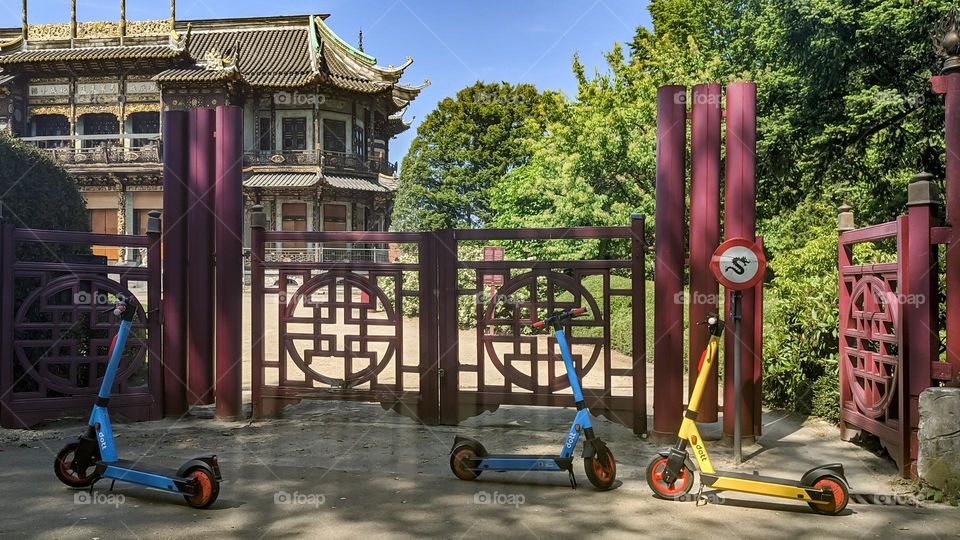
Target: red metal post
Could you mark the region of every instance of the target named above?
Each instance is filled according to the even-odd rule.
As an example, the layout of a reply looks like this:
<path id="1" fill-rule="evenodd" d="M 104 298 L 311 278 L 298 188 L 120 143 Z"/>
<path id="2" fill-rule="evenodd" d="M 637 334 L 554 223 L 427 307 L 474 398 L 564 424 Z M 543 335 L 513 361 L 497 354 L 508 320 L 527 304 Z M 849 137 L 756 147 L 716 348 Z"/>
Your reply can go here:
<path id="1" fill-rule="evenodd" d="M 647 368 L 646 345 L 646 286 L 645 263 L 646 244 L 645 233 L 645 216 L 635 214 L 631 218 L 632 300 L 632 329 L 633 359 L 632 376 L 633 398 L 633 430 L 635 434 L 645 434 L 648 428 L 647 417 L 647 379 L 646 374 Z"/>
<path id="2" fill-rule="evenodd" d="M 678 431 L 682 416 L 683 378 L 683 287 L 685 199 L 686 91 L 683 86 L 672 85 L 659 88 L 657 105 L 655 263 L 655 281 L 654 408 L 653 431 L 655 435 L 668 436 Z"/>
<path id="3" fill-rule="evenodd" d="M 727 86 L 726 143 L 725 238 L 741 237 L 755 241 L 756 217 L 755 209 L 756 201 L 756 85 L 752 83 L 732 83 Z M 762 351 L 756 350 L 756 294 L 754 290 L 744 290 L 743 295 L 743 308 L 741 373 L 750 374 L 754 373 L 755 357 Z M 759 436 L 754 429 L 754 389 L 751 377 L 744 377 L 741 386 L 741 434 L 745 437 Z M 723 434 L 731 437 L 734 431 L 733 416 L 726 413 L 733 410 L 734 390 L 732 377 L 726 377 L 724 385 L 724 403 Z M 727 333 L 725 343 L 725 373 L 733 373 L 733 333 Z M 728 292 L 726 306 L 730 305 L 730 296 Z"/>
<path id="4" fill-rule="evenodd" d="M 162 347 L 162 324 L 160 310 L 152 307 L 161 305 L 162 273 L 162 256 L 161 243 L 162 231 L 161 212 L 156 210 L 149 211 L 146 234 L 150 240 L 147 255 L 148 278 L 147 305 L 149 309 L 147 313 L 149 369 L 148 377 L 150 392 L 155 402 L 150 406 L 150 418 L 159 418 L 163 416 L 163 394 L 161 382 L 163 378 Z"/>
<path id="5" fill-rule="evenodd" d="M 853 247 L 844 241 L 844 233 L 855 229 L 854 214 L 851 207 L 842 204 L 839 208 L 838 221 L 838 283 L 839 315 L 839 345 L 840 349 L 839 362 L 839 388 L 840 400 L 839 407 L 841 412 L 839 425 L 841 440 L 850 441 L 854 437 L 848 434 L 843 412 L 846 403 L 852 401 L 852 396 L 843 363 L 847 362 L 843 348 L 846 342 L 845 332 L 848 327 L 848 313 L 851 300 L 850 293 L 844 275 L 844 270 L 852 264 L 853 256 Z"/>
<path id="6" fill-rule="evenodd" d="M 458 256 L 457 242 L 452 230 L 444 230 L 434 233 L 424 233 L 435 237 L 431 243 L 427 239 L 420 245 L 429 245 L 430 250 L 437 250 L 432 255 L 432 261 L 436 261 L 440 313 L 429 313 L 438 317 L 437 323 L 439 328 L 438 339 L 439 368 L 442 375 L 439 379 L 440 388 L 439 403 L 439 423 L 446 425 L 456 425 L 459 420 L 459 333 L 457 318 L 453 312 L 458 304 L 457 268 Z M 423 270 L 420 274 L 429 278 L 429 273 Z M 425 252 L 420 257 L 431 256 L 429 252 Z M 424 398 L 428 395 L 421 391 Z"/>
<path id="7" fill-rule="evenodd" d="M 242 108 L 235 106 L 221 106 L 216 109 L 216 206 L 218 218 L 216 229 L 216 397 L 215 415 L 222 419 L 234 419 L 240 417 L 242 409 L 242 282 L 243 262 L 242 258 L 243 214 L 242 181 Z"/>
<path id="8" fill-rule="evenodd" d="M 255 418 L 262 415 L 261 394 L 264 379 L 265 337 L 264 318 L 265 320 L 263 291 L 264 285 L 264 270 L 265 246 L 264 237 L 266 226 L 266 216 L 261 205 L 255 205 L 252 209 L 251 220 L 251 337 L 251 391 L 252 413 Z"/>
<path id="9" fill-rule="evenodd" d="M 186 275 L 188 226 L 186 216 L 189 170 L 188 127 L 188 113 L 184 111 L 166 111 L 163 120 L 164 131 L 163 168 L 163 205 L 164 211 L 163 230 L 163 361 L 164 415 L 177 416 L 184 414 L 187 409 L 186 359 L 187 355 L 187 282 Z"/>
<path id="10" fill-rule="evenodd" d="M 719 210 L 720 198 L 721 118 L 722 89 L 719 83 L 696 85 L 693 90 L 691 149 L 691 162 L 690 256 L 689 269 L 690 274 L 689 315 L 689 371 L 688 392 L 692 392 L 699 372 L 697 368 L 701 354 L 708 342 L 708 334 L 703 326 L 697 326 L 697 322 L 705 320 L 710 313 L 718 313 L 718 300 L 719 286 L 709 266 L 712 255 L 720 242 Z M 718 418 L 718 390 L 717 373 L 715 369 L 710 376 L 701 401 L 698 420 L 702 422 L 716 422 Z"/>
<path id="11" fill-rule="evenodd" d="M 946 171 L 945 185 L 946 195 L 946 220 L 953 230 L 946 252 L 946 336 L 947 360 L 952 368 L 952 385 L 960 387 L 960 72 L 954 71 L 931 79 L 934 91 L 945 95 L 945 125 Z"/>
<path id="12" fill-rule="evenodd" d="M 213 403 L 214 385 L 214 351 L 213 346 L 214 324 L 214 230 L 215 216 L 214 145 L 215 113 L 214 109 L 192 109 L 190 113 L 189 142 L 191 155 L 187 215 L 189 234 L 187 278 L 189 294 L 188 353 L 187 375 L 188 387 L 188 400 L 191 405 Z"/>
<path id="13" fill-rule="evenodd" d="M 907 295 L 899 301 L 907 340 L 907 372 L 906 383 L 909 390 L 909 449 L 908 458 L 909 466 L 901 464 L 912 476 L 916 476 L 916 468 L 919 422 L 919 397 L 921 392 L 932 385 L 931 363 L 939 360 L 939 350 L 937 253 L 935 247 L 931 245 L 930 230 L 935 224 L 935 211 L 939 197 L 931 174 L 923 173 L 915 176 L 909 185 L 907 202 L 909 223 L 907 253 Z"/>

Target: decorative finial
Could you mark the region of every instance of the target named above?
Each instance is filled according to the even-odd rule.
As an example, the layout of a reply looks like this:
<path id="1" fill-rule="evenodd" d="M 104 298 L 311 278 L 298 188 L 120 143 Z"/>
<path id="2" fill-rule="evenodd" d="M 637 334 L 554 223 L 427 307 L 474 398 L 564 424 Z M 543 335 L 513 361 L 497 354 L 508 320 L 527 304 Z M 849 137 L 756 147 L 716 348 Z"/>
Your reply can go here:
<path id="1" fill-rule="evenodd" d="M 364 52 L 363 37 L 363 32 L 362 27 L 359 31 L 359 39 L 358 48 L 360 52 Z"/>
<path id="2" fill-rule="evenodd" d="M 939 55 L 945 57 L 945 59 L 942 69 L 943 73 L 949 73 L 955 71 L 960 70 L 960 15 L 955 5 L 946 17 L 938 24 L 934 34 L 934 48 Z"/>

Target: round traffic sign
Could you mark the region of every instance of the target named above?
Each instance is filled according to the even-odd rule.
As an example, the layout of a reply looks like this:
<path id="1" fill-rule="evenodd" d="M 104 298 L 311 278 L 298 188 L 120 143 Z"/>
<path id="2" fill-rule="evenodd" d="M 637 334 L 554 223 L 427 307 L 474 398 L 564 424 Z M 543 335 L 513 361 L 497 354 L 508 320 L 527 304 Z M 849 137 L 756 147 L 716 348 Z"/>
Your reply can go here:
<path id="1" fill-rule="evenodd" d="M 711 269 L 719 283 L 728 289 L 735 290 L 743 290 L 751 288 L 763 279 L 766 266 L 765 256 L 760 248 L 753 242 L 744 238 L 733 238 L 722 243 L 715 252 L 710 263 Z"/>

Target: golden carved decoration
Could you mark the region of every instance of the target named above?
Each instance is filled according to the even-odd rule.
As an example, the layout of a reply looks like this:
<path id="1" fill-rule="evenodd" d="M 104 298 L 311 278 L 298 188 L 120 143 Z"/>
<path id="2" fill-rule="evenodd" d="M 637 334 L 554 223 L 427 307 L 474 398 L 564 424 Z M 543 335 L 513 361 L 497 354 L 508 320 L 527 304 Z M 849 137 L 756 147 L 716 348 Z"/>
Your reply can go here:
<path id="1" fill-rule="evenodd" d="M 164 19 L 156 19 L 158 20 L 127 21 L 127 36 L 133 35 L 137 36 L 146 35 L 166 35 L 169 31 L 169 21 Z"/>
<path id="2" fill-rule="evenodd" d="M 37 115 L 62 115 L 69 118 L 70 114 L 70 105 L 45 105 L 43 106 L 29 106 L 29 116 L 31 117 Z"/>
<path id="3" fill-rule="evenodd" d="M 103 38 L 118 37 L 120 33 L 120 22 L 108 21 L 77 22 L 77 38 L 81 39 L 88 38 Z M 52 24 L 29 24 L 29 35 L 30 41 L 36 41 L 70 39 L 70 23 L 54 23 Z M 169 24 L 167 20 L 145 20 L 141 21 L 126 21 L 126 36 L 166 35 L 169 31 Z"/>
<path id="4" fill-rule="evenodd" d="M 128 102 L 125 107 L 124 111 L 125 119 L 134 113 L 145 112 L 161 112 L 161 106 L 159 102 L 147 103 L 132 103 Z"/>
<path id="5" fill-rule="evenodd" d="M 85 105 L 76 105 L 76 115 L 78 117 L 84 114 L 105 113 L 113 114 L 119 117 L 119 105 L 113 104 L 85 104 Z"/>

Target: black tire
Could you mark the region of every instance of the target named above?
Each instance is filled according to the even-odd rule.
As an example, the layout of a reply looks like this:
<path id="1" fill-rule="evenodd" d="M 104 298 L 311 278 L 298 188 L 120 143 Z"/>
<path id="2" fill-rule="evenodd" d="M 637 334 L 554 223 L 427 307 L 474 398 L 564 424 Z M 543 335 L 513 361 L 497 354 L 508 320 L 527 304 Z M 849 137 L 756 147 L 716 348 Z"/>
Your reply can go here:
<path id="1" fill-rule="evenodd" d="M 78 440 L 64 446 L 58 453 L 55 458 L 54 465 L 54 470 L 57 478 L 66 485 L 72 488 L 86 488 L 93 484 L 97 479 L 96 474 L 91 470 L 95 468 L 95 463 L 91 463 L 81 471 L 74 470 L 73 463 L 77 450 L 80 444 Z"/>
<path id="2" fill-rule="evenodd" d="M 650 488 L 658 498 L 669 500 L 683 500 L 692 488 L 694 477 L 694 473 L 685 467 L 687 466 L 682 467 L 678 478 L 671 484 L 666 484 L 661 477 L 667 463 L 667 458 L 658 454 L 651 459 L 646 470 L 645 477 Z"/>
<path id="3" fill-rule="evenodd" d="M 600 490 L 608 490 L 612 488 L 616 479 L 616 464 L 613 452 L 606 448 L 605 453 L 605 459 L 601 460 L 597 454 L 588 458 L 584 458 L 584 467 L 587 478 L 593 486 Z"/>
<path id="4" fill-rule="evenodd" d="M 478 455 L 475 449 L 469 446 L 460 446 L 451 453 L 450 462 L 450 466 L 452 471 L 456 477 L 462 480 L 474 480 L 480 475 L 482 471 L 478 471 L 467 467 L 464 461 L 468 459 L 475 459 Z"/>
<path id="5" fill-rule="evenodd" d="M 848 489 L 844 481 L 834 476 L 821 476 L 813 482 L 813 487 L 817 489 L 831 488 L 834 498 L 832 502 L 828 504 L 816 504 L 812 502 L 807 503 L 815 512 L 826 515 L 836 515 L 842 512 L 846 507 L 849 501 L 849 494 Z"/>
<path id="6" fill-rule="evenodd" d="M 203 467 L 194 467 L 187 470 L 183 477 L 190 478 L 194 478 L 196 482 L 197 493 L 193 495 L 184 495 L 186 502 L 192 507 L 200 509 L 207 508 L 216 501 L 219 494 L 220 486 L 213 474 Z"/>

